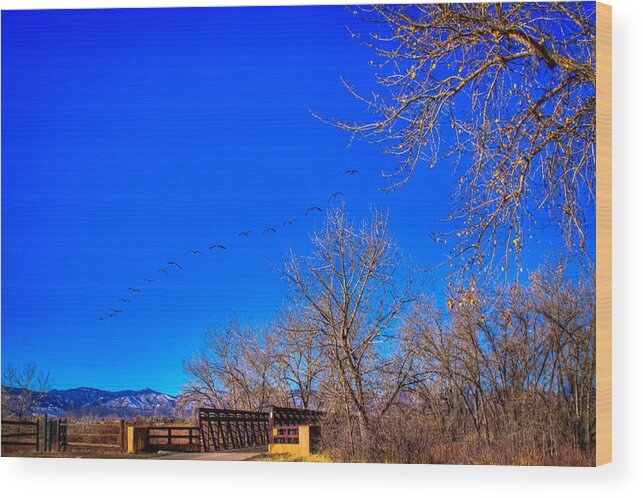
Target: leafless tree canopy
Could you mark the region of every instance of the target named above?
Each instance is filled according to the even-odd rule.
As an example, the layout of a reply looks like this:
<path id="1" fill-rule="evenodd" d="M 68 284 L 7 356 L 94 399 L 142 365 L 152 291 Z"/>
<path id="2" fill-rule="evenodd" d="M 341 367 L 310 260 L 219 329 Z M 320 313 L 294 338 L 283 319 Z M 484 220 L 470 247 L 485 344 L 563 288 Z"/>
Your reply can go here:
<path id="1" fill-rule="evenodd" d="M 183 404 L 191 402 L 208 406 L 212 406 L 251 410 L 258 410 L 273 404 L 282 405 L 288 403 L 286 390 L 276 368 L 274 345 L 263 328 L 241 323 L 236 319 L 230 321 L 225 327 L 212 329 L 205 333 L 205 345 L 194 357 L 185 362 L 184 370 L 192 379 L 183 389 L 181 395 Z"/>
<path id="2" fill-rule="evenodd" d="M 326 410 L 329 416 L 323 431 L 325 451 L 341 461 L 362 461 L 569 464 L 590 465 L 595 444 L 595 283 L 591 269 L 580 269 L 571 280 L 564 265 L 546 265 L 531 273 L 524 282 L 498 288 L 477 283 L 447 285 L 445 304 L 413 291 L 396 247 L 389 234 L 387 217 L 377 212 L 361 224 L 353 223 L 342 206 L 327 213 L 326 223 L 312 235 L 310 254 L 287 256 L 282 272 L 290 287 L 285 306 L 272 323 L 259 327 L 232 320 L 227 326 L 206 332 L 204 347 L 185 367 L 192 380 L 184 389 L 184 395 L 197 402 L 214 406 L 255 409 L 273 404 Z"/>
<path id="3" fill-rule="evenodd" d="M 404 307 L 411 301 L 409 284 L 400 285 L 400 275 L 396 275 L 400 264 L 398 252 L 388 233 L 387 217 L 375 211 L 371 218 L 358 227 L 350 221 L 343 207 L 330 210 L 324 227 L 313 235 L 311 256 L 299 257 L 293 254 L 286 262 L 283 273 L 291 285 L 296 305 L 309 327 L 304 333 L 314 336 L 328 368 L 322 386 L 331 407 L 338 410 L 357 413 L 362 430 L 368 430 L 370 409 L 377 405 L 380 412 L 386 412 L 408 378 L 409 362 L 395 347 L 395 323 Z"/>
<path id="4" fill-rule="evenodd" d="M 308 319 L 310 311 L 304 304 L 303 310 L 296 306 L 291 306 L 277 318 L 272 330 L 271 338 L 276 355 L 275 360 L 279 374 L 283 378 L 291 393 L 291 399 L 293 406 L 305 409 L 313 409 L 319 406 L 320 400 L 321 382 L 328 371 L 322 343 L 315 327 Z"/>
<path id="5" fill-rule="evenodd" d="M 405 343 L 407 348 L 416 349 L 418 361 L 416 392 L 440 418 L 443 426 L 449 429 L 449 437 L 457 439 L 463 423 L 481 439 L 487 441 L 516 434 L 521 444 L 538 441 L 545 451 L 554 451 L 557 446 L 570 443 L 584 449 L 592 447 L 594 435 L 595 323 L 592 278 L 585 276 L 575 287 L 557 270 L 547 267 L 534 273 L 527 285 L 515 285 L 501 293 L 472 288 L 453 293 L 449 313 L 442 313 L 426 299 L 419 300 L 405 323 Z"/>
<path id="6" fill-rule="evenodd" d="M 5 365 L 2 372 L 2 408 L 3 418 L 9 418 L 19 420 L 23 420 L 33 416 L 38 403 L 51 387 L 49 375 L 44 372 L 40 371 L 34 363 L 30 363 L 20 368 L 10 365 Z"/>
<path id="7" fill-rule="evenodd" d="M 454 192 L 453 229 L 446 230 L 437 239 L 455 241 L 450 258 L 459 263 L 456 268 L 474 270 L 513 265 L 530 231 L 547 220 L 560 226 L 567 248 L 585 248 L 585 210 L 595 204 L 595 7 L 588 3 L 526 3 L 391 5 L 354 8 L 369 34 L 352 34 L 374 50 L 380 92 L 365 96 L 345 82 L 350 91 L 375 115 L 371 122 L 330 121 L 335 125 L 385 146 L 385 151 L 399 158 L 399 169 L 384 173 L 391 178 L 389 189 L 398 188 L 407 183 L 418 166 L 456 165 L 458 181 Z"/>

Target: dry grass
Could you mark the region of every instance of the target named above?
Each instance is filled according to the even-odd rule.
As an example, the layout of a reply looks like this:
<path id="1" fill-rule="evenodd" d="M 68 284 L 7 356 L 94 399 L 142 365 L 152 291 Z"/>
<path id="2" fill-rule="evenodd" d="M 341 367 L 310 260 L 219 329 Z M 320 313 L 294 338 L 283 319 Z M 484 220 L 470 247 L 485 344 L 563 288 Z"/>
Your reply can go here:
<path id="1" fill-rule="evenodd" d="M 534 466 L 563 466 L 578 467 L 595 466 L 595 460 L 593 454 L 569 447 L 559 448 L 555 454 L 546 453 L 534 448 L 525 447 L 511 448 L 505 445 L 492 443 L 475 445 L 467 444 L 452 443 L 436 445 L 431 448 L 429 459 L 431 463 L 444 464 L 489 465 Z"/>
<path id="2" fill-rule="evenodd" d="M 561 447 L 554 453 L 546 453 L 535 448 L 523 447 L 512 447 L 501 444 L 487 443 L 448 443 L 432 445 L 420 452 L 414 452 L 414 457 L 411 461 L 406 453 L 398 454 L 394 451 L 389 450 L 377 455 L 363 455 L 350 458 L 342 458 L 337 452 L 331 453 L 331 457 L 335 462 L 356 463 L 417 464 L 481 465 L 536 466 L 589 467 L 595 465 L 595 455 L 590 452 L 581 451 L 572 447 Z"/>
<path id="3" fill-rule="evenodd" d="M 32 450 L 22 449 L 13 450 L 8 450 L 3 449 L 1 456 L 6 457 L 33 458 L 77 458 L 100 459 L 144 459 L 157 458 L 159 454 L 153 453 L 147 453 L 131 454 L 103 449 L 77 449 L 58 452 L 59 451 L 45 452 L 36 452 Z"/>
<path id="4" fill-rule="evenodd" d="M 332 460 L 327 456 L 323 454 L 314 454 L 307 456 L 301 456 L 286 453 L 282 454 L 262 454 L 252 458 L 248 461 L 282 462 L 304 462 L 327 463 L 332 463 Z"/>
<path id="5" fill-rule="evenodd" d="M 136 453 L 138 454 L 102 451 L 55 451 L 44 453 L 37 453 L 33 451 L 21 451 L 2 451 L 2 458 L 90 458 L 113 459 L 117 458 L 131 460 L 142 460 L 154 458 L 158 458 L 157 453 Z"/>
<path id="6" fill-rule="evenodd" d="M 560 449 L 556 455 L 544 455 L 540 452 L 526 450 L 510 452 L 505 448 L 498 446 L 488 445 L 484 447 L 473 448 L 469 445 L 449 444 L 451 445 L 436 445 L 426 456 L 426 463 L 441 464 L 490 465 L 545 466 L 592 466 L 596 464 L 593 455 L 569 449 Z M 2 457 L 45 458 L 90 458 L 113 459 L 153 459 L 158 457 L 157 453 L 148 453 L 132 454 L 103 450 L 92 450 L 38 453 L 32 450 L 24 449 L 2 450 Z M 248 460 L 252 461 L 279 462 L 300 462 L 333 463 L 332 459 L 324 454 L 315 454 L 305 457 L 288 454 L 262 454 Z M 386 459 L 381 463 L 395 463 L 395 459 Z"/>

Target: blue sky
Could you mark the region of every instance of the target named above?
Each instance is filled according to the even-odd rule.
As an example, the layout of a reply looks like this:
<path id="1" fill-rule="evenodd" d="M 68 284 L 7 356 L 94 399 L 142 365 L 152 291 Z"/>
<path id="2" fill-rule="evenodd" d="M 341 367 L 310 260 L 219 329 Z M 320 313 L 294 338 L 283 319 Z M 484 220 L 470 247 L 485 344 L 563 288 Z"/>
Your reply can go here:
<path id="1" fill-rule="evenodd" d="M 182 361 L 200 346 L 205 327 L 225 321 L 232 313 L 245 320 L 268 321 L 283 301 L 285 285 L 275 268 L 290 249 L 306 253 L 311 230 L 323 220 L 319 214 L 303 216 L 309 205 L 326 206 L 330 193 L 342 190 L 351 217 L 364 217 L 372 205 L 389 211 L 395 238 L 408 261 L 431 266 L 442 259 L 444 248 L 432 242 L 429 233 L 442 229 L 437 220 L 448 213 L 452 168 L 419 169 L 406 187 L 393 193 L 381 193 L 379 172 L 395 165 L 374 146 L 360 141 L 348 146 L 350 136 L 312 118 L 311 112 L 359 119 L 364 109 L 339 82 L 340 74 L 363 91 L 375 90 L 370 50 L 352 40 L 345 27 L 359 22 L 341 7 L 267 8 L 34 11 L 2 12 L 2 361 L 18 365 L 32 361 L 51 374 L 58 389 L 86 385 L 113 390 L 148 387 L 175 394 L 183 383 Z M 103 322 L 96 319 L 112 307 L 125 310 L 120 316 Z M 156 271 L 169 261 L 179 261 L 185 270 L 168 269 L 167 276 Z M 260 235 L 267 226 L 276 227 L 278 234 Z M 207 249 L 218 242 L 227 245 L 227 251 Z M 344 175 L 348 168 L 360 169 L 360 175 Z M 281 224 L 292 217 L 298 221 L 287 228 Z M 246 239 L 237 236 L 243 230 L 253 230 Z M 191 248 L 202 250 L 200 255 L 188 255 Z M 128 291 L 129 286 L 142 290 L 138 295 Z"/>

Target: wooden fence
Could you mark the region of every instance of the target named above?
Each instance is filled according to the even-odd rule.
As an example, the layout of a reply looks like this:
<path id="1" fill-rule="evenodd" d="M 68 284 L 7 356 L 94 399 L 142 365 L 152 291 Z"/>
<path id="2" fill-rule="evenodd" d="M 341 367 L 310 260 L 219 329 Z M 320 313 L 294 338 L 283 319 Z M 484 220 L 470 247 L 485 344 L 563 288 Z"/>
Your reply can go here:
<path id="1" fill-rule="evenodd" d="M 1 420 L 2 430 L 2 446 L 6 448 L 16 447 L 20 446 L 38 452 L 64 451 L 66 448 L 66 421 L 62 419 L 54 419 L 49 417 L 45 414 L 43 417 L 39 417 L 34 421 Z"/>
<path id="2" fill-rule="evenodd" d="M 85 420 L 73 421 L 69 421 L 65 419 L 60 425 L 64 433 L 64 449 L 81 450 L 99 450 L 123 452 L 126 451 L 126 429 L 124 420 L 103 420 L 89 421 Z"/>
<path id="3" fill-rule="evenodd" d="M 196 452 L 200 451 L 200 435 L 198 427 L 188 426 L 146 426 L 147 449 L 153 451 L 165 450 L 174 451 L 179 451 Z"/>
<path id="4" fill-rule="evenodd" d="M 23 421 L 1 420 L 1 442 L 3 449 L 6 447 L 24 447 L 33 449 L 35 451 L 39 451 L 41 427 L 40 419 L 33 421 Z"/>

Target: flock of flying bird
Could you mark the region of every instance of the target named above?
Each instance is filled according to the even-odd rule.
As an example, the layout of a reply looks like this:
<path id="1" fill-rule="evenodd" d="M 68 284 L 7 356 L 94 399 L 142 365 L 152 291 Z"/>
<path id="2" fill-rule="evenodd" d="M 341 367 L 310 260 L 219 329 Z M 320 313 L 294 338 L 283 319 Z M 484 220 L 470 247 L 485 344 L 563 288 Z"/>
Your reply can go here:
<path id="1" fill-rule="evenodd" d="M 119 308 L 109 308 L 109 310 L 96 319 L 102 321 L 115 317 L 124 312 L 124 310 Z M 304 216 L 318 212 L 323 212 L 323 209 L 318 206 L 311 206 L 305 212 Z M 227 250 L 227 246 L 219 242 L 208 247 L 208 250 Z M 167 261 L 167 265 L 177 270 L 182 271 L 183 269 L 180 263 L 175 261 Z M 277 229 L 273 227 L 266 227 L 261 234 L 264 235 L 271 233 L 277 233 Z M 329 202 L 338 197 L 344 195 L 341 191 L 336 191 L 331 194 L 329 198 Z M 247 237 L 251 234 L 252 230 L 246 230 L 238 233 L 238 236 L 243 238 Z M 139 294 L 142 292 L 139 288 L 133 287 L 128 287 L 129 292 L 133 294 Z M 353 169 L 345 170 L 345 175 L 352 175 L 359 174 L 359 170 Z M 297 220 L 297 218 L 293 218 L 282 223 L 283 226 L 293 225 Z M 189 249 L 186 254 L 193 255 L 201 254 L 201 251 L 197 249 Z M 168 275 L 168 269 L 165 267 L 157 269 L 160 274 Z M 132 301 L 128 298 L 121 298 L 119 303 L 127 304 Z M 148 284 L 154 282 L 154 279 L 147 278 L 143 281 Z"/>

